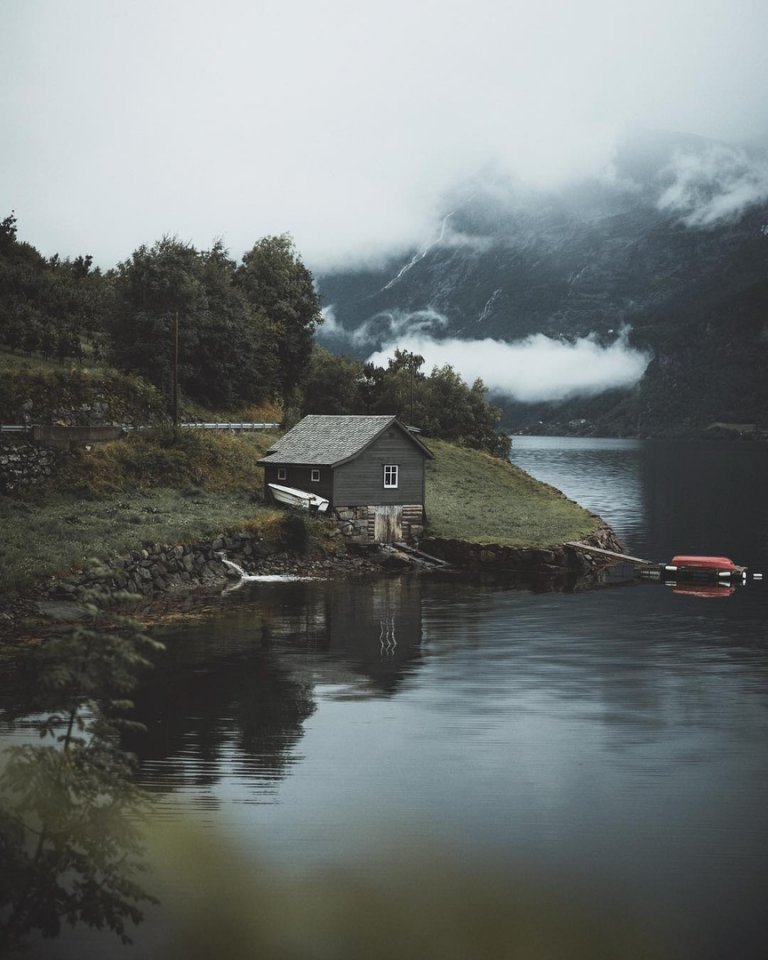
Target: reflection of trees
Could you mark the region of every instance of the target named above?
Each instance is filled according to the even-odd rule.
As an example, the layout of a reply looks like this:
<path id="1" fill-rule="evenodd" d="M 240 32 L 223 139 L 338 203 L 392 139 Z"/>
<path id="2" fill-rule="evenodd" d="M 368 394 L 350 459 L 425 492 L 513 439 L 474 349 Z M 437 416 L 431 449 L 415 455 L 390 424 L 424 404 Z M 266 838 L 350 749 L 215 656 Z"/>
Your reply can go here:
<path id="1" fill-rule="evenodd" d="M 42 711 L 32 724 L 46 743 L 7 748 L 0 786 L 0 947 L 13 947 L 35 932 L 51 938 L 59 933 L 62 922 L 109 929 L 128 943 L 127 923 L 139 924 L 143 916 L 139 904 L 153 900 L 136 881 L 142 868 L 139 818 L 145 799 L 132 783 L 133 759 L 118 747 L 119 736 L 126 723 L 120 716 L 129 703 L 121 698 L 133 686 L 138 668 L 146 664 L 142 652 L 155 645 L 125 621 L 115 634 L 82 627 L 48 641 L 37 656 L 34 671 L 36 708 Z"/>
<path id="2" fill-rule="evenodd" d="M 162 785 L 190 782 L 200 786 L 210 786 L 233 772 L 232 764 L 247 762 L 249 775 L 258 774 L 273 780 L 281 776 L 290 762 L 291 748 L 301 738 L 303 722 L 314 712 L 311 685 L 290 676 L 269 649 L 257 648 L 246 657 L 213 657 L 209 651 L 204 665 L 193 657 L 155 670 L 136 694 L 136 714 L 148 732 L 140 737 L 128 734 L 123 743 L 139 752 L 144 766 L 142 776 L 146 780 L 159 776 Z M 146 761 L 164 760 L 161 770 Z"/>
<path id="3" fill-rule="evenodd" d="M 207 787 L 239 773 L 272 784 L 284 776 L 294 760 L 294 749 L 303 734 L 303 724 L 314 711 L 313 689 L 318 680 L 337 683 L 364 681 L 367 692 L 390 694 L 398 689 L 404 677 L 420 662 L 421 626 L 421 585 L 418 578 L 384 578 L 356 584 L 296 582 L 267 587 L 263 582 L 253 586 L 250 603 L 247 585 L 224 616 L 204 622 L 190 622 L 170 636 L 166 656 L 135 694 L 136 714 L 148 733 L 124 738 L 124 744 L 141 755 L 143 780 L 161 788 L 185 786 Z"/>

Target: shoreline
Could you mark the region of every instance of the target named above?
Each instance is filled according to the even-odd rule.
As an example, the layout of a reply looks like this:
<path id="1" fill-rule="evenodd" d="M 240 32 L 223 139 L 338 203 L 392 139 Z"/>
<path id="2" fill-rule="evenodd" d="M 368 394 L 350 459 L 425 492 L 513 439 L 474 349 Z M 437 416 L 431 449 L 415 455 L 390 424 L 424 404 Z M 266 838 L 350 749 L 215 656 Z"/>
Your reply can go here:
<path id="1" fill-rule="evenodd" d="M 479 544 L 464 540 L 426 537 L 418 545 L 427 553 L 446 561 L 446 567 L 429 567 L 396 549 L 385 551 L 375 547 L 362 550 L 332 538 L 302 553 L 266 541 L 260 533 L 242 530 L 187 544 L 145 543 L 140 550 L 102 562 L 98 560 L 80 572 L 43 579 L 23 595 L 0 603 L 0 656 L 19 647 L 42 642 L 46 636 L 94 616 L 94 608 L 106 614 L 126 615 L 147 626 L 170 619 L 192 615 L 196 599 L 211 606 L 216 591 L 219 597 L 234 580 L 221 558 L 222 554 L 242 567 L 249 575 L 302 577 L 319 580 L 412 573 L 427 574 L 438 572 L 465 575 L 491 574 L 507 576 L 517 583 L 537 589 L 557 589 L 556 583 L 579 577 L 586 578 L 600 567 L 583 559 L 574 560 L 561 544 L 548 547 L 516 547 L 500 544 Z M 612 529 L 601 520 L 597 531 L 585 538 L 594 545 L 616 550 L 623 547 Z"/>

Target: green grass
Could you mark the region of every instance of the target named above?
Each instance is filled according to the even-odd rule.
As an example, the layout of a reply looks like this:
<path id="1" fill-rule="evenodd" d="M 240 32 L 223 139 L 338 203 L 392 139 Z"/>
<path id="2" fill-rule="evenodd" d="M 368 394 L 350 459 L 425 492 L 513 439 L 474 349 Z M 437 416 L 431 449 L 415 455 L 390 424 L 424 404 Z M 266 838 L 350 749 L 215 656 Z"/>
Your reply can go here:
<path id="1" fill-rule="evenodd" d="M 466 540 L 474 543 L 532 547 L 548 547 L 585 536 L 597 529 L 599 522 L 594 516 L 550 486 L 540 483 L 512 464 L 478 451 L 456 447 L 443 441 L 427 440 L 436 460 L 427 462 L 426 492 L 429 536 Z"/>
<path id="2" fill-rule="evenodd" d="M 195 542 L 235 528 L 258 528 L 266 531 L 280 524 L 281 512 L 253 502 L 251 495 L 241 491 L 218 492 L 197 490 L 186 496 L 173 489 L 159 488 L 143 492 L 112 494 L 93 500 L 66 493 L 56 494 L 37 501 L 0 498 L 0 525 L 3 531 L 3 548 L 0 557 L 0 596 L 21 593 L 35 578 L 60 575 L 84 566 L 90 558 L 106 559 L 139 549 L 144 542 L 168 543 Z"/>
<path id="3" fill-rule="evenodd" d="M 59 575 L 80 567 L 91 557 L 105 559 L 140 548 L 143 542 L 172 543 L 201 541 L 224 531 L 247 528 L 269 531 L 279 524 L 282 512 L 256 502 L 263 488 L 263 471 L 256 461 L 274 440 L 274 434 L 262 433 L 238 435 L 183 430 L 176 442 L 170 430 L 132 432 L 126 439 L 95 446 L 90 453 L 82 452 L 58 474 L 50 488 L 21 499 L 0 496 L 0 527 L 4 537 L 0 554 L 0 596 L 23 592 L 35 578 Z"/>
<path id="4" fill-rule="evenodd" d="M 61 491 L 79 491 L 87 496 L 161 487 L 174 488 L 182 493 L 199 488 L 211 491 L 247 491 L 262 490 L 264 473 L 258 462 L 277 435 L 269 430 L 242 434 L 181 428 L 175 438 L 171 427 L 130 432 L 124 439 L 94 446 L 90 452 L 82 451 L 58 472 L 54 486 Z"/>
<path id="5" fill-rule="evenodd" d="M 144 542 L 166 543 L 195 542 L 234 529 L 260 529 L 268 538 L 279 526 L 284 513 L 257 502 L 263 486 L 263 472 L 257 462 L 276 435 L 265 432 L 238 435 L 184 430 L 176 441 L 166 429 L 135 432 L 123 440 L 96 445 L 90 453 L 82 453 L 59 474 L 53 487 L 22 499 L 0 497 L 0 527 L 3 537 L 0 553 L 0 597 L 24 592 L 36 578 L 60 575 L 81 567 L 91 558 L 108 559 L 140 548 Z M 432 439 L 428 445 L 437 458 L 427 464 L 427 505 L 430 535 L 467 540 L 473 543 L 547 547 L 584 536 L 598 527 L 597 519 L 550 487 L 543 485 L 504 460 Z"/>

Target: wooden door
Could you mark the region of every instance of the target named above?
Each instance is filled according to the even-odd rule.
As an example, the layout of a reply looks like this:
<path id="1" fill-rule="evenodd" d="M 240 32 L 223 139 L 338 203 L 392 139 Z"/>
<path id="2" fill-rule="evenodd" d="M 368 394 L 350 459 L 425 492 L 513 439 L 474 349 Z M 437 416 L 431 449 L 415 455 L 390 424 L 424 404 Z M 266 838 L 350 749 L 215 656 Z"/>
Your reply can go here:
<path id="1" fill-rule="evenodd" d="M 387 543 L 400 541 L 403 537 L 402 531 L 403 509 L 402 505 L 379 505 L 375 509 L 374 538 L 376 542 Z"/>

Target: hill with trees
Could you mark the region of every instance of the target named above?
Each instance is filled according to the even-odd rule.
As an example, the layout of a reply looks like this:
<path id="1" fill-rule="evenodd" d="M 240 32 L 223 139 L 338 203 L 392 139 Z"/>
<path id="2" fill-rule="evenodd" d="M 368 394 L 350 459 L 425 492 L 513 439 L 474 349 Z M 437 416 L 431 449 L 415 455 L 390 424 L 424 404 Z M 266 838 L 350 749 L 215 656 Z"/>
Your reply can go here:
<path id="1" fill-rule="evenodd" d="M 315 332 L 323 317 L 314 280 L 288 235 L 261 238 L 237 262 L 218 240 L 206 251 L 171 236 L 141 247 L 106 273 L 94 268 L 91 254 L 73 260 L 47 259 L 18 238 L 13 213 L 0 223 L 0 348 L 6 351 L 0 398 L 0 417 L 18 423 L 25 405 L 32 418 L 90 418 L 98 407 L 109 407 L 107 419 L 139 422 L 143 411 L 151 422 L 171 417 L 176 385 L 186 411 L 217 420 L 228 412 L 278 408 L 288 424 L 307 413 L 393 413 L 425 433 L 505 456 L 509 450 L 509 438 L 497 432 L 501 412 L 490 404 L 481 380 L 469 386 L 450 365 L 424 374 L 422 357 L 403 350 L 384 368 L 329 353 L 316 345 Z"/>

